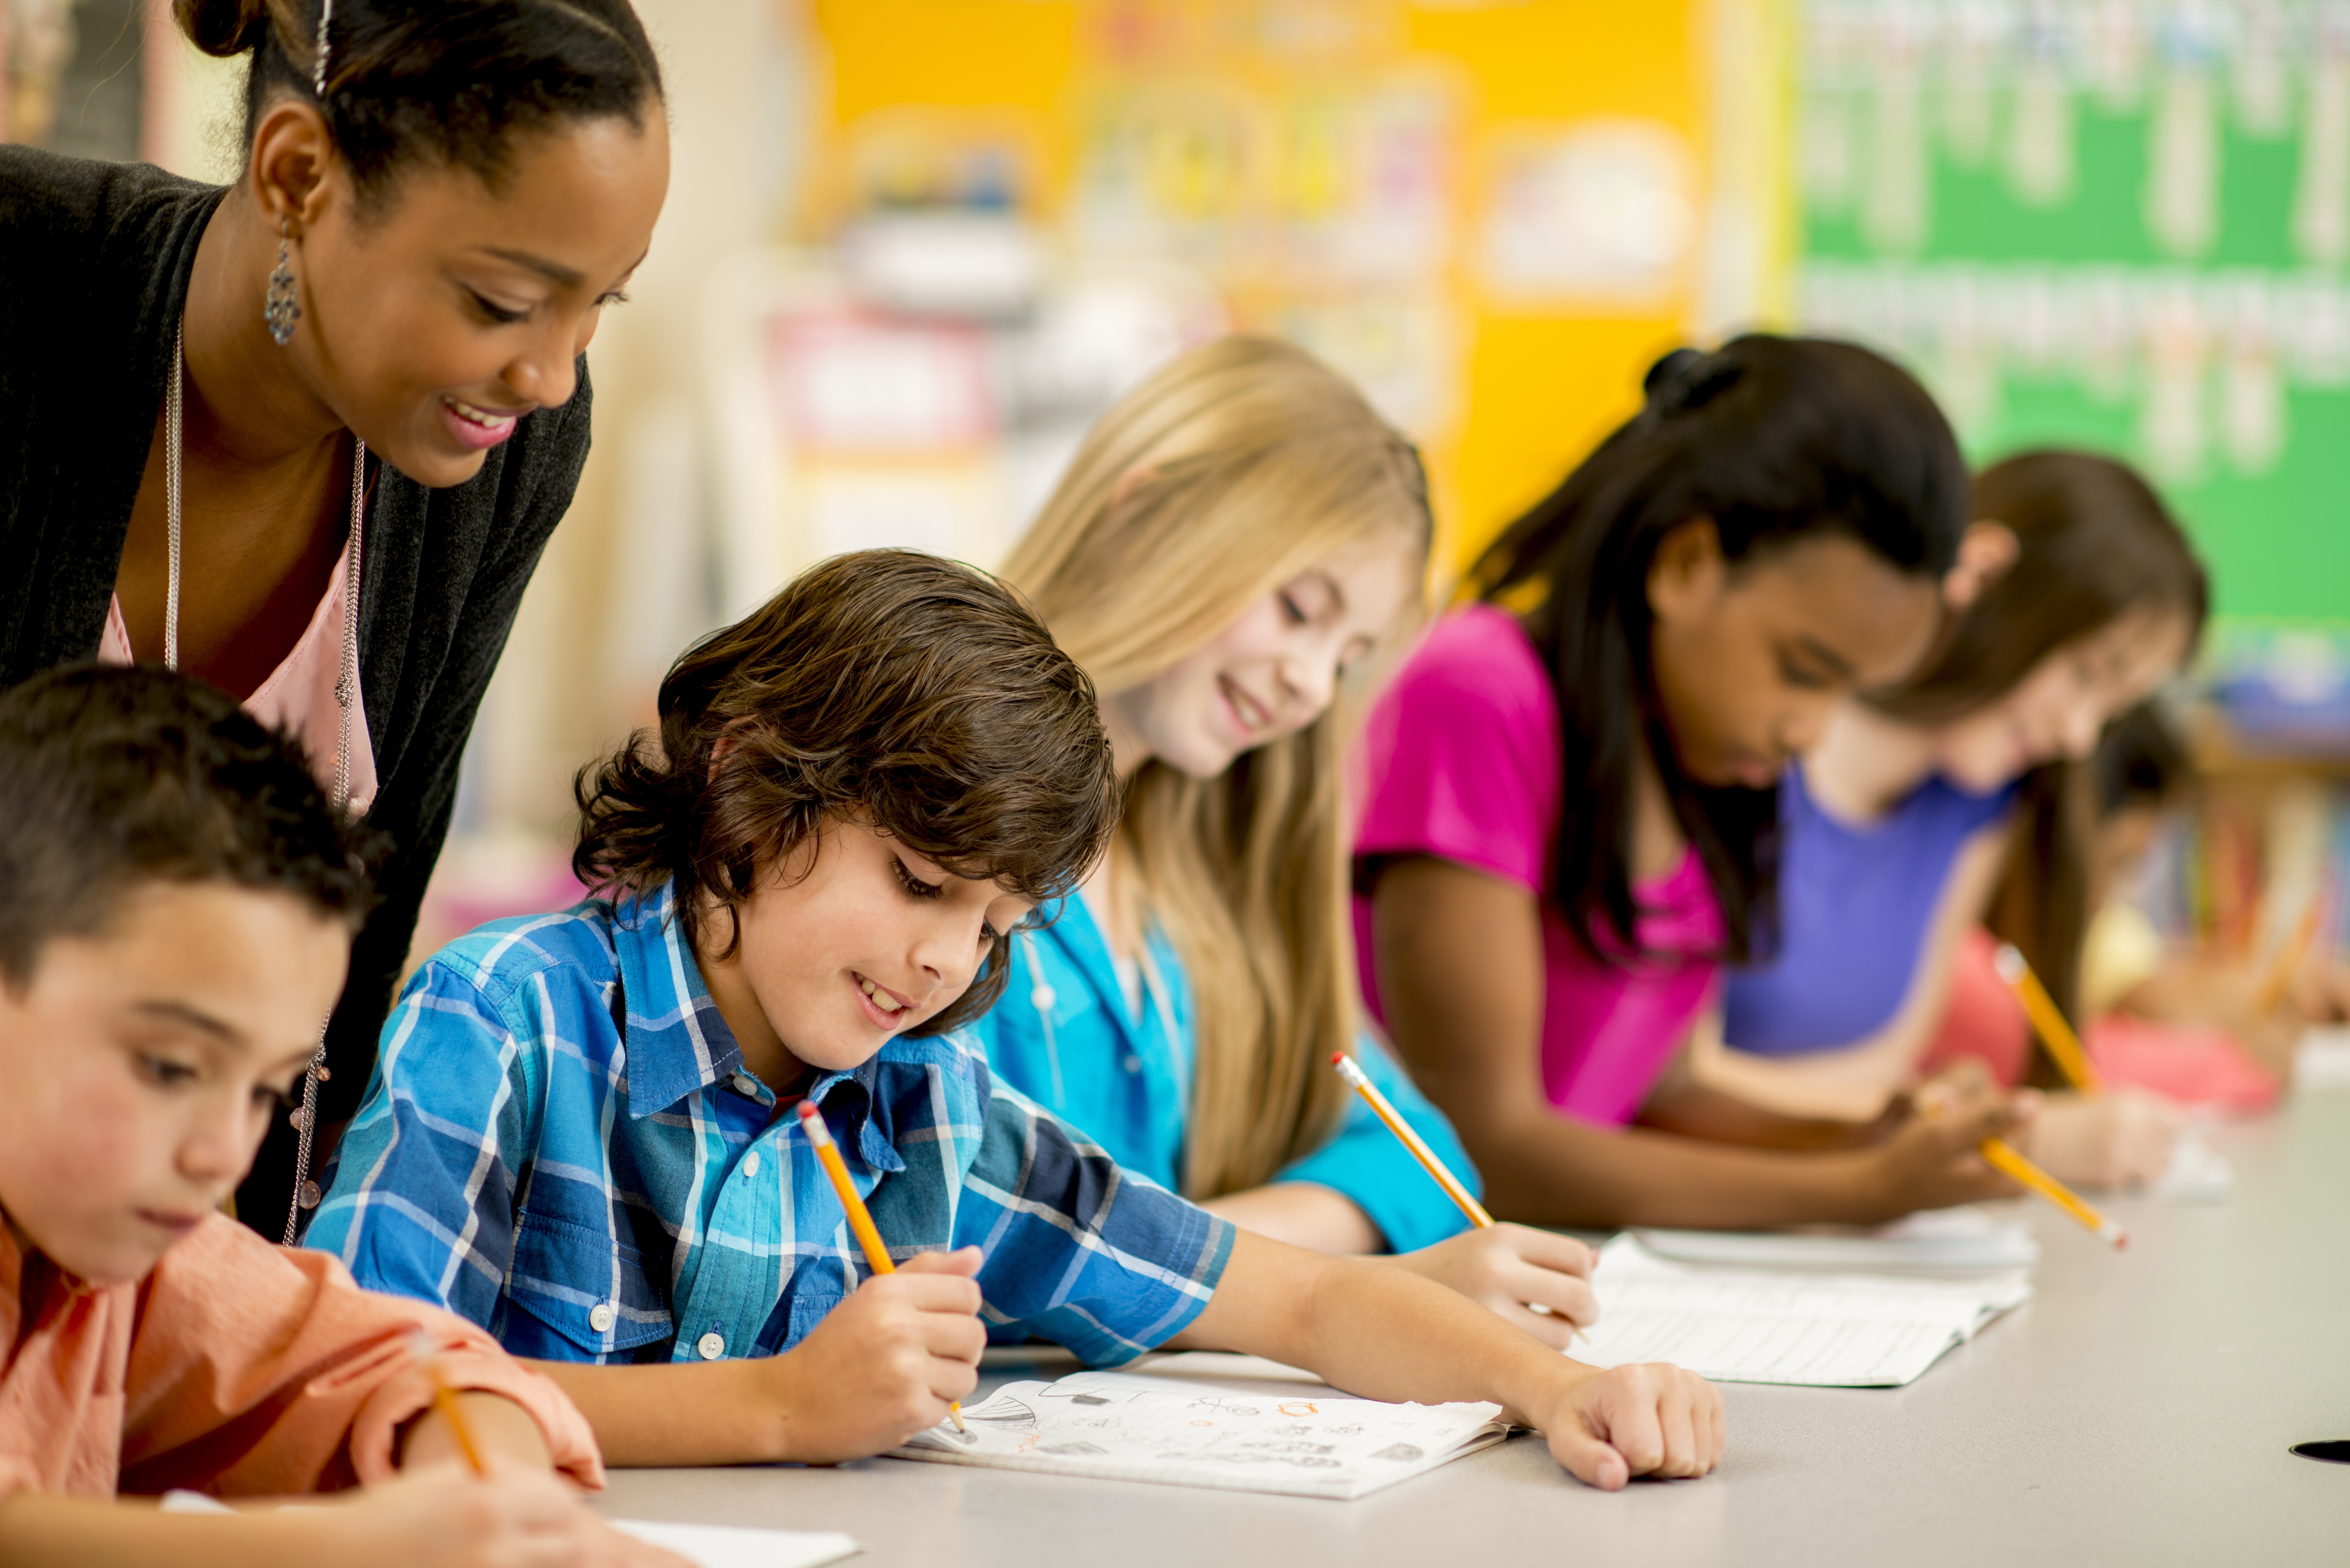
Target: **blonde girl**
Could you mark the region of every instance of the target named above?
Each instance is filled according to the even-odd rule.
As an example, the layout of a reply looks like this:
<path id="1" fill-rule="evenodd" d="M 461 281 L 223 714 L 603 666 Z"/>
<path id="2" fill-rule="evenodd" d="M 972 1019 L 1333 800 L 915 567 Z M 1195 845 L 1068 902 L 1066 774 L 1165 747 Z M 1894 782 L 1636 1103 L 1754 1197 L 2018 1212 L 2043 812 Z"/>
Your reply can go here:
<path id="1" fill-rule="evenodd" d="M 1111 853 L 1076 896 L 1019 940 L 1007 996 L 977 1026 L 997 1073 L 1096 1137 L 1119 1160 L 1255 1231 L 1329 1252 L 1398 1252 L 1398 1262 L 1463 1290 L 1554 1343 L 1592 1313 L 1586 1248 L 1515 1226 L 1476 1233 L 1331 1070 L 1333 1052 L 1351 1052 L 1448 1163 L 1475 1179 L 1452 1130 L 1359 1027 L 1350 927 L 1345 755 L 1373 680 L 1423 621 L 1431 518 L 1419 457 L 1345 379 L 1290 344 L 1233 337 L 1201 347 L 1170 364 L 1103 418 L 1004 569 L 1097 685 L 1127 802 Z"/>

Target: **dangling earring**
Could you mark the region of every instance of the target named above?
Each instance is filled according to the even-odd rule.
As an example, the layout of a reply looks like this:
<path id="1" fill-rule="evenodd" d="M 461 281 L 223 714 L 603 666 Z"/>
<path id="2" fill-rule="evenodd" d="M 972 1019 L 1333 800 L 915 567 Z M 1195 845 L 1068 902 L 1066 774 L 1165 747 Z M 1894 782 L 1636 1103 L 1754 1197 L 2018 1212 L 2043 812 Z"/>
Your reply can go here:
<path id="1" fill-rule="evenodd" d="M 289 264 L 290 219 L 281 219 L 281 242 L 276 268 L 269 276 L 263 316 L 270 336 L 281 348 L 291 342 L 296 322 L 303 314 L 296 299 L 295 278 Z"/>

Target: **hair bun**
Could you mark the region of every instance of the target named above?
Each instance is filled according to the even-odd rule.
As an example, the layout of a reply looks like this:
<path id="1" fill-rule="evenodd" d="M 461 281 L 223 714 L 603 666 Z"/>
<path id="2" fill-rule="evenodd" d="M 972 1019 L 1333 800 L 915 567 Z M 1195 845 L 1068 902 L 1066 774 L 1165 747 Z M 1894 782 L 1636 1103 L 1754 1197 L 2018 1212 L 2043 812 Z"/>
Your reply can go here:
<path id="1" fill-rule="evenodd" d="M 1742 367 L 1726 353 L 1705 353 L 1689 346 L 1671 350 L 1654 363 L 1643 379 L 1643 389 L 1649 410 L 1665 416 L 1701 406 L 1736 383 L 1742 376 Z"/>
<path id="2" fill-rule="evenodd" d="M 173 0 L 173 11 L 180 28 L 198 49 L 212 57 L 228 58 L 253 51 L 265 39 L 270 22 L 270 0 Z"/>

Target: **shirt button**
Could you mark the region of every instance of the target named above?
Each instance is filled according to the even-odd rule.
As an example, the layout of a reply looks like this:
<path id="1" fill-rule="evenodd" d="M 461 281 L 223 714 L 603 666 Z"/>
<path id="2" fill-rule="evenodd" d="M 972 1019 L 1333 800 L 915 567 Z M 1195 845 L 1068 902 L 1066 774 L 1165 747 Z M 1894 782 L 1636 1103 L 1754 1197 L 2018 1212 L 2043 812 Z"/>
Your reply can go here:
<path id="1" fill-rule="evenodd" d="M 1139 1054 L 1128 1054 L 1122 1059 L 1122 1065 L 1125 1071 L 1130 1075 L 1139 1073 L 1143 1065 Z"/>
<path id="2" fill-rule="evenodd" d="M 588 1319 L 591 1328 L 598 1334 L 609 1333 L 618 1316 L 613 1303 L 607 1302 L 596 1304 L 589 1313 Z"/>
<path id="3" fill-rule="evenodd" d="M 754 1150 L 747 1153 L 742 1162 L 741 1168 L 743 1175 L 749 1178 L 754 1178 L 758 1175 L 762 1162 L 760 1154 Z"/>
<path id="4" fill-rule="evenodd" d="M 702 1359 L 712 1361 L 723 1359 L 726 1349 L 725 1341 L 720 1334 L 713 1331 L 703 1334 L 697 1343 L 696 1349 Z"/>
<path id="5" fill-rule="evenodd" d="M 756 1081 L 745 1073 L 738 1072 L 732 1075 L 731 1081 L 733 1087 L 738 1093 L 749 1097 L 756 1097 L 757 1085 Z"/>

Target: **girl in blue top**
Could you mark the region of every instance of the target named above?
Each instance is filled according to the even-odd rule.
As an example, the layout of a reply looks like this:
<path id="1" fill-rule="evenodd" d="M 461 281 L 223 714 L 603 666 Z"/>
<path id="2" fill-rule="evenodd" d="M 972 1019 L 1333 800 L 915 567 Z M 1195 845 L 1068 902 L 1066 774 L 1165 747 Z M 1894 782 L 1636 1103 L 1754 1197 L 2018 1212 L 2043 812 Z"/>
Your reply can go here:
<path id="1" fill-rule="evenodd" d="M 1790 774 L 1782 796 L 1779 935 L 1773 956 L 1728 980 L 1721 1033 L 1695 1059 L 1700 1079 L 1776 1111 L 1870 1119 L 1908 1080 L 1939 1028 L 1960 940 L 1980 921 L 2017 946 L 2072 1015 L 2088 905 L 2091 809 L 2087 762 L 2108 722 L 2144 699 L 2179 668 L 2196 640 L 2206 610 L 2206 578 L 2184 535 L 2151 489 L 2123 464 L 2085 453 L 2050 451 L 2022 454 L 1987 469 L 1975 482 L 1975 516 L 1957 580 L 1983 578 L 1926 666 L 1899 689 L 1846 707 Z M 2168 1158 L 2171 1125 L 2156 1102 L 2125 1090 L 2091 1102 L 2058 1096 L 2017 1139 L 2065 1179 L 2106 1184 L 2157 1176 Z"/>
<path id="2" fill-rule="evenodd" d="M 1421 620 L 1431 521 L 1418 456 L 1348 382 L 1291 345 L 1236 337 L 1201 347 L 1173 362 L 1104 417 L 1004 568 L 1098 687 L 1127 805 L 1110 855 L 1041 929 L 1021 933 L 1005 998 L 975 1025 L 1000 1075 L 1100 1140 L 1113 1157 L 1254 1231 L 1328 1252 L 1395 1251 L 1398 1262 L 1471 1294 L 1554 1345 L 1593 1314 L 1587 1248 L 1519 1226 L 1469 1232 L 1462 1216 L 1330 1069 L 1332 1052 L 1349 1049 L 1440 1157 L 1467 1181 L 1476 1177 L 1450 1127 L 1359 1026 L 1349 923 L 1343 748 L 1373 670 Z"/>

